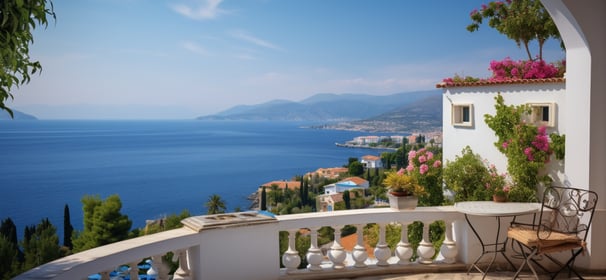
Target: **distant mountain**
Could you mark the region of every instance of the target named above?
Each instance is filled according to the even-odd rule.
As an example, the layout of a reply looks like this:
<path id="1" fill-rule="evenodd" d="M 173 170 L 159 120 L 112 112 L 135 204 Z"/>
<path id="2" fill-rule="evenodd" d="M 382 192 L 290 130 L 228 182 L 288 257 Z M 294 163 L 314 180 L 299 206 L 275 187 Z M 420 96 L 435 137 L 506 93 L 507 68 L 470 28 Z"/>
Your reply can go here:
<path id="1" fill-rule="evenodd" d="M 425 98 L 378 115 L 367 119 L 355 121 L 324 125 L 320 128 L 329 129 L 354 130 L 360 131 L 379 132 L 409 133 L 416 132 L 430 132 L 442 130 L 442 115 L 443 111 L 441 95 L 432 95 Z"/>
<path id="2" fill-rule="evenodd" d="M 403 106 L 417 102 L 431 96 L 441 96 L 441 90 L 433 90 L 429 91 L 424 91 L 401 93 L 384 96 L 379 96 L 364 94 L 336 94 L 324 93 L 315 95 L 299 102 L 284 100 L 276 100 L 261 104 L 255 105 L 239 105 L 214 115 L 198 117 L 199 120 L 272 120 L 295 121 L 317 121 L 328 122 L 362 120 L 370 118 L 396 109 Z"/>
<path id="3" fill-rule="evenodd" d="M 35 116 L 31 115 L 15 110 L 13 110 L 13 120 L 37 120 L 37 118 Z M 8 112 L 1 110 L 0 111 L 0 120 L 11 120 L 11 118 Z"/>

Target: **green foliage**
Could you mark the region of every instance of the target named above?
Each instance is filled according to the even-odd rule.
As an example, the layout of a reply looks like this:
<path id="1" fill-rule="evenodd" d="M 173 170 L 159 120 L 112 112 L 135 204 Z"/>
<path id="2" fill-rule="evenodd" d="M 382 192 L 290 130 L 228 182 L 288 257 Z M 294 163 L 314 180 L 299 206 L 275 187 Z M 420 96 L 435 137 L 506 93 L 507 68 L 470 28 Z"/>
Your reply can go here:
<path id="1" fill-rule="evenodd" d="M 12 278 L 21 272 L 21 266 L 20 255 L 22 255 L 19 248 L 17 237 L 16 226 L 10 217 L 4 220 L 3 220 L 0 226 L 0 279 L 10 279 Z"/>
<path id="2" fill-rule="evenodd" d="M 565 135 L 561 135 L 553 133 L 549 134 L 551 141 L 551 147 L 553 151 L 556 158 L 556 159 L 560 160 L 564 159 L 565 155 Z"/>
<path id="3" fill-rule="evenodd" d="M 555 147 L 557 152 L 556 159 L 564 156 L 565 137 L 552 132 L 550 136 L 553 143 L 549 143 L 545 126 L 537 127 L 531 124 L 526 123 L 523 119 L 524 114 L 531 113 L 527 105 L 505 105 L 503 97 L 500 94 L 495 97 L 496 102 L 495 107 L 496 111 L 495 115 L 484 115 L 486 124 L 493 130 L 499 141 L 494 143 L 498 150 L 507 157 L 507 170 L 513 180 L 514 186 L 511 190 L 508 197 L 510 201 L 537 201 L 536 195 L 529 195 L 530 190 L 536 192 L 536 188 L 539 181 L 538 173 L 550 159 Z"/>
<path id="4" fill-rule="evenodd" d="M 65 204 L 64 209 L 64 225 L 63 223 L 64 228 L 63 241 L 64 246 L 71 250 L 73 248 L 72 239 L 73 227 L 71 223 L 70 213 L 69 208 L 67 204 Z"/>
<path id="5" fill-rule="evenodd" d="M 347 209 L 351 209 L 351 201 L 350 192 L 347 190 L 345 190 L 342 195 L 346 210 Z"/>
<path id="6" fill-rule="evenodd" d="M 514 0 L 503 2 L 501 1 L 491 2 L 483 6 L 480 11 L 473 10 L 470 15 L 472 22 L 466 29 L 471 32 L 478 30 L 484 19 L 488 19 L 488 25 L 496 30 L 500 33 L 505 35 L 510 39 L 514 40 L 519 47 L 523 44 L 527 53 L 529 61 L 533 59 L 532 55 L 529 48 L 529 42 L 536 39 L 538 43 L 538 59 L 542 61 L 542 49 L 546 40 L 550 38 L 555 38 L 561 41 L 560 35 L 552 19 L 539 0 Z"/>
<path id="7" fill-rule="evenodd" d="M 164 231 L 178 228 L 182 227 L 181 221 L 191 216 L 190 212 L 186 209 L 179 214 L 171 214 L 165 217 L 147 225 L 144 230 L 140 230 L 138 235 L 141 236 L 147 235 Z"/>
<path id="8" fill-rule="evenodd" d="M 21 270 L 20 267 L 20 263 L 18 259 L 19 251 L 17 245 L 12 242 L 4 235 L 0 234 L 0 279 L 5 280 L 11 279 L 15 276 L 19 274 Z"/>
<path id="9" fill-rule="evenodd" d="M 361 176 L 364 172 L 364 168 L 362 164 L 358 161 L 353 161 L 355 162 L 350 163 L 348 167 L 348 173 L 353 176 Z"/>
<path id="10" fill-rule="evenodd" d="M 488 170 L 478 154 L 474 154 L 470 147 L 466 146 L 462 151 L 460 156 L 456 156 L 454 161 L 448 161 L 443 171 L 443 177 L 446 189 L 448 189 L 454 192 L 454 202 L 465 201 L 481 201 L 490 200 L 491 193 L 486 189 L 484 184 L 485 180 L 489 175 Z"/>
<path id="11" fill-rule="evenodd" d="M 34 42 L 32 32 L 38 25 L 48 26 L 47 16 L 51 16 L 55 19 L 52 2 L 45 0 L 3 0 L 0 4 L 0 110 L 6 110 L 12 117 L 13 113 L 5 104 L 6 100 L 14 98 L 11 93 L 12 87 L 16 87 L 30 82 L 30 76 L 42 70 L 40 62 L 30 60 L 29 51 L 29 45 Z"/>
<path id="12" fill-rule="evenodd" d="M 263 211 L 267 210 L 267 198 L 266 187 L 262 187 L 261 199 L 260 206 L 260 210 L 264 210 Z"/>
<path id="13" fill-rule="evenodd" d="M 129 231 L 132 225 L 132 221 L 127 216 L 120 213 L 122 206 L 121 200 L 118 195 L 114 195 L 110 196 L 104 201 L 98 196 L 86 196 L 82 199 L 84 218 L 84 228 L 82 232 L 74 232 L 73 245 L 73 251 L 78 252 L 104 245 L 127 239 L 129 235 Z"/>
<path id="14" fill-rule="evenodd" d="M 24 251 L 25 261 L 23 265 L 23 270 L 25 271 L 33 268 L 61 257 L 61 253 L 59 243 L 59 239 L 56 232 L 56 228 L 51 224 L 48 218 L 44 219 L 36 226 L 29 227 L 29 232 L 22 242 L 22 246 Z"/>
<path id="15" fill-rule="evenodd" d="M 211 215 L 212 214 L 216 214 L 225 213 L 227 208 L 226 209 L 226 204 L 224 200 L 220 196 L 216 194 L 212 194 L 211 196 L 210 194 L 208 201 L 204 204 L 207 209 L 207 214 Z"/>

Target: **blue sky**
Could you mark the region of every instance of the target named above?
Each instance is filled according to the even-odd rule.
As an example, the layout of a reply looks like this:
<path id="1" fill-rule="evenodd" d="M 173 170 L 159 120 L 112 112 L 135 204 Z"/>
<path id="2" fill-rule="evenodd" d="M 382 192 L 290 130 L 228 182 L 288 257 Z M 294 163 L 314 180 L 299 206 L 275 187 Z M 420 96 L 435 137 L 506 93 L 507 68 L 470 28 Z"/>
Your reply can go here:
<path id="1" fill-rule="evenodd" d="M 469 12 L 487 1 L 314 0 L 53 0 L 57 21 L 35 31 L 35 41 L 31 48 L 31 57 L 43 63 L 42 73 L 33 77 L 31 82 L 15 91 L 15 100 L 8 105 L 44 119 L 189 119 L 218 112 L 240 104 L 257 104 L 276 99 L 299 101 L 318 93 L 361 93 L 377 95 L 432 89 L 444 78 L 456 74 L 489 77 L 488 62 L 509 56 L 514 59 L 525 59 L 525 52 L 512 41 L 485 25 L 472 34 L 464 29 L 470 21 Z M 544 57 L 549 61 L 561 59 L 565 56 L 553 39 L 546 47 Z"/>

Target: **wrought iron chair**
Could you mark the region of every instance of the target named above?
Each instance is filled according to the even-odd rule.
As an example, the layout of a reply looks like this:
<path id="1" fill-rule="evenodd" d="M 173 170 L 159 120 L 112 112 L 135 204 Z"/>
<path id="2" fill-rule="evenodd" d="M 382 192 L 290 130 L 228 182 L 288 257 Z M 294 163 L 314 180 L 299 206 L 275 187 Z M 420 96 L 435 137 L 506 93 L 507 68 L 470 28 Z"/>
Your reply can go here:
<path id="1" fill-rule="evenodd" d="M 573 273 L 582 280 L 583 278 L 574 268 L 575 257 L 585 251 L 586 240 L 592 220 L 598 197 L 595 192 L 583 189 L 559 187 L 548 187 L 543 193 L 542 205 L 538 220 L 536 220 L 531 224 L 513 222 L 508 230 L 508 237 L 512 239 L 512 245 L 517 244 L 524 261 L 514 276 L 514 280 L 527 264 L 538 280 L 538 276 L 533 264 L 537 265 L 554 279 L 563 269 L 568 268 L 569 274 Z M 537 260 L 537 256 L 543 256 L 558 266 L 555 271 L 544 266 Z M 569 251 L 571 255 L 565 263 L 558 260 L 550 254 Z"/>

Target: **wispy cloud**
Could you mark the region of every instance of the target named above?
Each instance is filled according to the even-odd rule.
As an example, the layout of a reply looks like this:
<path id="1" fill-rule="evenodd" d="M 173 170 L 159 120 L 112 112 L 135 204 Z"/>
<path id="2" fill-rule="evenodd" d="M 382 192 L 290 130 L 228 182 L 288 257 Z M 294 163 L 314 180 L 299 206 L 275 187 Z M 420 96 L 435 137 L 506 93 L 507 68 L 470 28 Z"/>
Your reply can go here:
<path id="1" fill-rule="evenodd" d="M 229 34 L 235 38 L 251 43 L 258 46 L 275 50 L 283 51 L 284 50 L 280 47 L 270 42 L 254 36 L 244 31 L 238 30 L 237 31 L 233 31 Z"/>
<path id="2" fill-rule="evenodd" d="M 187 41 L 181 43 L 181 46 L 185 49 L 191 52 L 199 55 L 208 56 L 210 55 L 210 52 L 208 51 L 203 47 L 193 42 Z"/>
<path id="3" fill-rule="evenodd" d="M 172 9 L 178 13 L 192 19 L 199 20 L 208 20 L 217 18 L 219 15 L 227 13 L 226 11 L 219 8 L 219 6 L 223 0 L 199 0 L 197 4 L 192 7 L 184 4 L 173 5 Z"/>

